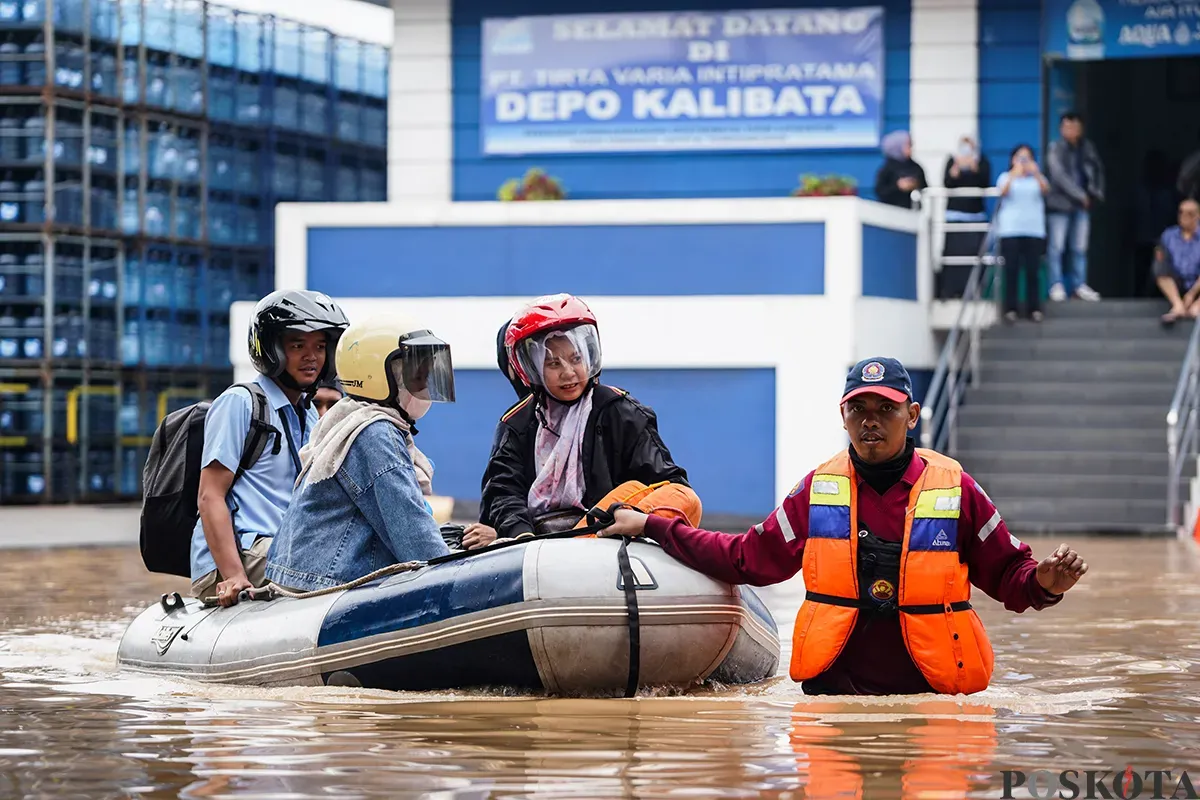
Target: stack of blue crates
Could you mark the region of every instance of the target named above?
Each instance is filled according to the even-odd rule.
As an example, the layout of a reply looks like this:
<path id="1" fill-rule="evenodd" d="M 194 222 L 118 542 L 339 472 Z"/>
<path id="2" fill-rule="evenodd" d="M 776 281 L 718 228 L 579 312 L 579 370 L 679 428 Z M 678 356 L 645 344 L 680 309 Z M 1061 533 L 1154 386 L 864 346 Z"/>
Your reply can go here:
<path id="1" fill-rule="evenodd" d="M 163 401 L 171 409 L 216 393 L 230 381 L 230 303 L 260 298 L 273 285 L 273 208 L 280 201 L 380 201 L 386 199 L 388 49 L 279 16 L 261 15 L 194 0 L 0 0 L 0 503 L 139 493 L 141 465 Z M 80 435 L 68 442 L 65 409 L 75 402 Z"/>

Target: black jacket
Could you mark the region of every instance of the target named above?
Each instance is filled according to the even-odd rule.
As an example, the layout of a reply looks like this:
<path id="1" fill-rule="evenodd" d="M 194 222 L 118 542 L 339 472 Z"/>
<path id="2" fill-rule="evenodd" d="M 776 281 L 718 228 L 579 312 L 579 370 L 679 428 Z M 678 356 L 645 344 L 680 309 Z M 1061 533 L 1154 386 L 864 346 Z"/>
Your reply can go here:
<path id="1" fill-rule="evenodd" d="M 912 208 L 911 193 L 902 190 L 896 185 L 901 178 L 910 177 L 917 179 L 917 190 L 925 189 L 928 185 L 923 168 L 910 158 L 904 161 L 888 158 L 877 172 L 875 190 L 876 197 L 879 202 L 905 208 Z"/>
<path id="2" fill-rule="evenodd" d="M 685 470 L 675 464 L 668 449 L 659 436 L 655 414 L 621 389 L 598 385 L 593 388 L 593 407 L 586 426 L 582 449 L 585 471 L 584 505 L 590 508 L 618 485 L 630 479 L 648 484 L 663 480 L 688 486 Z M 494 527 L 501 538 L 534 531 L 532 516 L 527 506 L 528 493 L 536 476 L 534 450 L 538 422 L 535 397 L 530 395 L 515 405 L 502 418 L 499 442 L 487 466 L 482 483 L 481 520 Z"/>
<path id="3" fill-rule="evenodd" d="M 991 166 L 987 157 L 979 154 L 977 170 L 973 171 L 961 170 L 957 178 L 952 175 L 951 171 L 955 164 L 955 156 L 950 156 L 947 160 L 944 171 L 943 185 L 947 188 L 979 188 L 984 189 L 991 188 Z M 984 201 L 982 197 L 956 197 L 948 199 L 947 210 L 970 214 L 979 214 L 985 211 Z"/>

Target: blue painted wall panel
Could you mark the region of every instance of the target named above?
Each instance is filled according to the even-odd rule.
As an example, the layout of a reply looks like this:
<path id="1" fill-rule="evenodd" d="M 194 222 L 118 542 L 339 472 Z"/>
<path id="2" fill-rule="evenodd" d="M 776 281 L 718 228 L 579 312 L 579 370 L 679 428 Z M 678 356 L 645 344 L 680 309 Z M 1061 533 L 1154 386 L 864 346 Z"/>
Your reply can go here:
<path id="1" fill-rule="evenodd" d="M 765 516 L 774 505 L 775 423 L 775 375 L 772 369 L 720 370 L 605 370 L 603 381 L 624 388 L 657 413 L 660 433 L 677 463 L 684 466 L 707 511 Z M 435 462 L 434 488 L 437 493 L 462 498 L 479 498 L 481 479 L 499 417 L 516 399 L 511 387 L 498 370 L 455 370 L 457 403 L 435 406 L 419 424 L 418 446 Z"/>
<path id="2" fill-rule="evenodd" d="M 793 224 L 557 226 L 310 228 L 308 232 L 308 288 L 344 297 L 530 296 L 563 291 L 584 295 L 671 295 L 822 294 L 824 289 L 824 226 L 820 223 Z"/>
<path id="3" fill-rule="evenodd" d="M 453 191 L 454 200 L 492 200 L 505 180 L 523 175 L 529 167 L 541 167 L 563 182 L 571 199 L 787 196 L 798 184 L 798 175 L 807 172 L 848 174 L 858 180 L 862 196 L 873 197 L 874 175 L 882 160 L 877 150 L 820 150 L 764 153 L 757 152 L 546 155 L 523 157 L 482 157 L 479 144 L 480 22 L 482 18 L 546 14 L 663 11 L 727 11 L 731 6 L 729 0 L 664 0 L 651 7 L 635 0 L 579 0 L 573 3 L 545 0 L 452 0 L 454 168 Z M 909 127 L 911 0 L 878 0 L 885 9 L 885 75 L 884 122 L 885 132 Z M 763 8 L 826 7 L 829 0 L 765 0 L 744 7 Z"/>
<path id="4" fill-rule="evenodd" d="M 1012 147 L 1019 143 L 1028 143 L 1040 149 L 1041 96 L 1042 66 L 1040 36 L 1041 5 L 1037 0 L 979 0 L 980 18 L 980 133 L 983 150 L 992 162 L 994 171 L 997 175 L 1006 168 Z"/>
<path id="5" fill-rule="evenodd" d="M 864 225 L 862 236 L 862 295 L 870 297 L 883 297 L 906 300 L 917 300 L 917 279 L 916 234 Z"/>

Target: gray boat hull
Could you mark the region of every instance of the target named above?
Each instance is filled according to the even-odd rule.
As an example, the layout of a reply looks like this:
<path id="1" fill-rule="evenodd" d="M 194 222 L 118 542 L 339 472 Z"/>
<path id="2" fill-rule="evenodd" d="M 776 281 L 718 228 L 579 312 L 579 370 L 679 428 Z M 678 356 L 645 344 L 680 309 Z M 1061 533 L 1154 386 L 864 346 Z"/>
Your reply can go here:
<path id="1" fill-rule="evenodd" d="M 630 667 L 630 621 L 617 563 L 618 542 L 610 539 L 536 540 L 397 575 L 358 588 L 313 598 L 244 602 L 228 609 L 206 608 L 193 599 L 169 610 L 159 603 L 144 611 L 127 629 L 117 654 L 121 668 L 211 682 L 261 686 L 342 685 L 395 690 L 429 690 L 474 687 L 508 687 L 566 695 L 601 693 L 625 689 Z M 778 630 L 769 612 L 752 590 L 715 581 L 677 562 L 652 543 L 633 542 L 628 549 L 637 589 L 640 644 L 637 659 L 640 685 L 684 687 L 709 679 L 724 683 L 753 683 L 775 675 L 779 660 Z"/>

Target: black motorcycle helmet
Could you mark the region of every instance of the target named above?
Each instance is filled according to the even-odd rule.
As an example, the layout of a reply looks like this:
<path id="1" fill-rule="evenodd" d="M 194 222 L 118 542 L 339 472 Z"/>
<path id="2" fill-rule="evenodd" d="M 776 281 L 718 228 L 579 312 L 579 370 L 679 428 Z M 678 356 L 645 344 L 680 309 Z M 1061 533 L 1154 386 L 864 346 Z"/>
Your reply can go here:
<path id="1" fill-rule="evenodd" d="M 322 293 L 302 290 L 278 290 L 264 297 L 257 305 L 251 320 L 248 339 L 251 362 L 259 373 L 276 380 L 291 389 L 309 392 L 327 376 L 335 374 L 334 359 L 337 340 L 349 324 L 345 314 L 335 302 Z M 301 386 L 285 371 L 286 357 L 283 349 L 282 336 L 287 331 L 303 333 L 321 331 L 326 333 L 327 347 L 325 362 L 313 386 Z"/>

